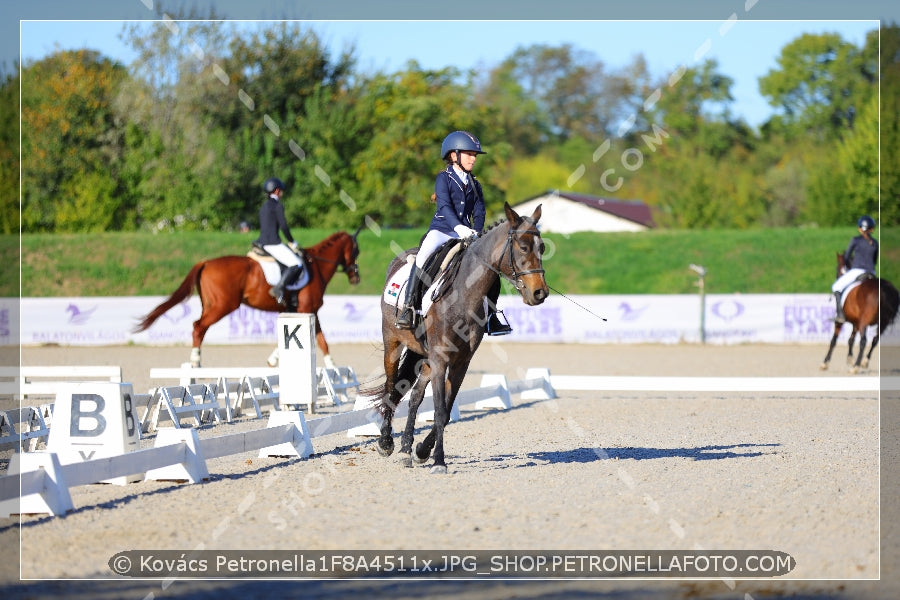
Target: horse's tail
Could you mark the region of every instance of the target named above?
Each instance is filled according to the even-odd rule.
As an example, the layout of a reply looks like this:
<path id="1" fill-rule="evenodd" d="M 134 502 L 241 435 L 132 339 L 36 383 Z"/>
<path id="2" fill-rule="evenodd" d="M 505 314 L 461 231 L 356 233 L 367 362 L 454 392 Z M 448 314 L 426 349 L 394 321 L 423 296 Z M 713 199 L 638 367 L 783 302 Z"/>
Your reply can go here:
<path id="1" fill-rule="evenodd" d="M 199 279 L 201 271 L 205 265 L 205 261 L 195 264 L 181 284 L 170 296 L 167 300 L 160 304 L 144 317 L 133 330 L 134 333 L 141 332 L 147 329 L 161 316 L 173 307 L 187 299 L 192 293 L 194 288 L 199 286 Z"/>
<path id="2" fill-rule="evenodd" d="M 886 280 L 882 279 L 880 283 L 880 305 L 879 310 L 880 324 L 879 322 L 880 331 L 883 331 L 893 323 L 900 309 L 900 293 L 895 286 Z"/>
<path id="3" fill-rule="evenodd" d="M 395 380 L 392 385 L 401 391 L 401 397 L 414 385 L 418 376 L 417 368 L 423 356 L 406 350 L 401 357 L 396 369 Z M 366 388 L 359 388 L 357 395 L 374 398 L 374 408 L 384 417 L 393 414 L 397 407 L 390 402 L 391 383 L 386 379 L 383 383 Z"/>

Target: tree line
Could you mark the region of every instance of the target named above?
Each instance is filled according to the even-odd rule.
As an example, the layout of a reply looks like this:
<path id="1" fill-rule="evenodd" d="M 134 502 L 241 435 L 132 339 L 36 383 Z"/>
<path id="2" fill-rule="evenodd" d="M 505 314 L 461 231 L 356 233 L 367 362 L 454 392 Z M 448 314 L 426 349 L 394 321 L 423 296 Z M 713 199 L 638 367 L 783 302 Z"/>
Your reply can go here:
<path id="1" fill-rule="evenodd" d="M 552 189 L 646 202 L 661 226 L 673 228 L 735 228 L 850 225 L 861 214 L 879 214 L 884 225 L 900 225 L 900 127 L 900 28 L 894 25 L 871 31 L 861 48 L 834 34 L 803 34 L 783 47 L 776 66 L 758 81 L 760 91 L 773 107 L 772 117 L 757 130 L 731 113 L 733 82 L 712 59 L 661 76 L 651 74 L 642 55 L 619 69 L 574 46 L 523 45 L 497 64 L 480 70 L 425 69 L 413 60 L 396 72 L 360 71 L 353 47 L 334 55 L 313 30 L 295 22 L 257 24 L 256 29 L 239 29 L 229 22 L 193 20 L 126 25 L 121 35 L 138 56 L 129 66 L 89 49 L 58 51 L 4 76 L 0 89 L 0 202 L 4 204 L 2 232 L 26 232 L 78 232 L 152 230 L 235 230 L 244 221 L 255 227 L 263 180 L 274 175 L 287 182 L 286 214 L 293 227 L 356 228 L 366 216 L 381 227 L 423 226 L 435 210 L 430 201 L 441 140 L 451 130 L 466 129 L 478 135 L 488 152 L 477 165 L 489 213 Z"/>

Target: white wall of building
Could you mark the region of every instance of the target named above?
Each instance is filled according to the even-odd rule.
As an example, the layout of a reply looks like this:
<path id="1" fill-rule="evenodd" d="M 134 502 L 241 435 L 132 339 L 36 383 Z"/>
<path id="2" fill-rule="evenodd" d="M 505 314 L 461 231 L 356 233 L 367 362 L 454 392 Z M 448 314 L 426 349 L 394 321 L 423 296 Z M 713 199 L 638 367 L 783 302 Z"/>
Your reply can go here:
<path id="1" fill-rule="evenodd" d="M 542 216 L 539 222 L 540 229 L 544 232 L 561 233 L 573 233 L 579 231 L 615 232 L 622 231 L 646 231 L 647 228 L 637 223 L 589 207 L 583 204 L 552 195 L 548 195 L 519 204 L 514 207 L 517 213 L 524 216 L 530 216 L 538 204 L 542 205 Z"/>

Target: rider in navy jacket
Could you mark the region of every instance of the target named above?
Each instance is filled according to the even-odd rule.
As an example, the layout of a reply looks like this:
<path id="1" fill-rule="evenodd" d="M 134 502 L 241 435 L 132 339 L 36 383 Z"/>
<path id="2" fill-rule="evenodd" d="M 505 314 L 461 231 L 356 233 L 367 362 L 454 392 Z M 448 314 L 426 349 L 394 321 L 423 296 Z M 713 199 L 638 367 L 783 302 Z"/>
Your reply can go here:
<path id="1" fill-rule="evenodd" d="M 872 236 L 872 232 L 875 228 L 875 220 L 870 216 L 864 215 L 858 219 L 857 227 L 860 235 L 853 237 L 843 255 L 845 271 L 832 285 L 832 290 L 836 303 L 836 310 L 835 323 L 842 323 L 846 321 L 842 305 L 842 295 L 844 290 L 862 275 L 866 274 L 875 275 L 879 248 L 877 240 Z"/>
<path id="2" fill-rule="evenodd" d="M 463 131 L 454 131 L 446 137 L 442 144 L 441 153 L 447 165 L 446 169 L 438 174 L 435 181 L 434 200 L 437 206 L 433 218 L 418 250 L 405 291 L 405 299 L 395 325 L 402 329 L 412 329 L 415 322 L 415 308 L 418 303 L 413 294 L 427 259 L 443 244 L 451 238 L 467 238 L 483 230 L 486 212 L 481 185 L 471 172 L 479 154 L 485 154 L 478 139 L 470 133 Z M 512 332 L 509 324 L 500 321 L 496 313 L 495 304 L 499 294 L 499 282 L 489 294 L 489 314 L 486 328 L 489 335 L 501 335 Z"/>

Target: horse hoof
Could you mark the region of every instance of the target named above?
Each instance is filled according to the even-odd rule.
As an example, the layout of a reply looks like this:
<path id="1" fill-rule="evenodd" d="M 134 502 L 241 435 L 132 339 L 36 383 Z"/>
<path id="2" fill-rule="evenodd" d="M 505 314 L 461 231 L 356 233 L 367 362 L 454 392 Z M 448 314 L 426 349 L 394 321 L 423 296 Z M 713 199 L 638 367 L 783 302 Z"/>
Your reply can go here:
<path id="1" fill-rule="evenodd" d="M 415 461 L 420 464 L 424 463 L 428 460 L 430 456 L 430 452 L 426 453 L 423 457 L 421 454 L 421 444 L 418 444 L 416 449 L 415 456 Z"/>
<path id="2" fill-rule="evenodd" d="M 858 374 L 860 370 L 858 367 L 855 366 L 849 369 L 849 373 L 854 374 Z"/>
<path id="3" fill-rule="evenodd" d="M 828 364 L 826 363 L 822 363 L 819 368 L 820 370 L 824 371 L 828 369 Z"/>
<path id="4" fill-rule="evenodd" d="M 862 362 L 861 367 L 864 369 L 868 369 L 869 364 L 869 360 L 867 359 Z"/>
<path id="5" fill-rule="evenodd" d="M 448 470 L 446 466 L 444 465 L 434 465 L 430 470 L 430 474 L 447 474 Z"/>
<path id="6" fill-rule="evenodd" d="M 388 441 L 379 440 L 376 445 L 377 452 L 383 457 L 389 457 L 393 452 L 394 448 L 394 444 L 392 439 L 386 440 Z"/>
<path id="7" fill-rule="evenodd" d="M 402 467 L 412 468 L 412 459 L 410 453 L 406 453 L 400 452 L 402 453 L 398 453 L 398 462 Z"/>

